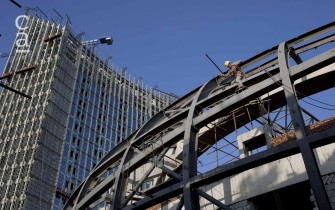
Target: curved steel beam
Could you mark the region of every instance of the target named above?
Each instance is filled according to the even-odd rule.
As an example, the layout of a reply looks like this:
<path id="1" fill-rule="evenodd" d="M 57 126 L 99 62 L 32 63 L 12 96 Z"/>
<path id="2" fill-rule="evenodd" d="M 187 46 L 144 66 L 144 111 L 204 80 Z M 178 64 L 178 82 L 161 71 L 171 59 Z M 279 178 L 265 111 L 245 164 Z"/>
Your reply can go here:
<path id="1" fill-rule="evenodd" d="M 263 52 L 242 63 L 242 68 L 246 67 L 282 50 L 285 54 L 278 53 L 278 59 L 273 59 L 260 65 L 261 69 L 267 69 L 273 76 L 269 77 L 265 72 L 259 72 L 259 69 L 254 69 L 248 74 L 252 75 L 245 82 L 249 89 L 235 95 L 233 87 L 228 87 L 224 90 L 220 90 L 221 86 L 217 82 L 218 77 L 214 78 L 202 86 L 197 88 L 159 113 L 151 119 L 125 141 L 119 144 L 100 161 L 85 181 L 73 194 L 64 209 L 71 209 L 73 206 L 78 209 L 82 209 L 88 206 L 110 188 L 114 189 L 112 200 L 112 208 L 118 209 L 126 205 L 122 192 L 125 185 L 122 181 L 122 174 L 128 174 L 147 162 L 146 157 L 154 152 L 149 150 L 148 154 L 131 152 L 133 148 L 138 148 L 141 142 L 153 136 L 162 133 L 161 144 L 157 149 L 161 153 L 164 148 L 168 148 L 184 138 L 183 153 L 182 181 L 174 180 L 175 184 L 169 187 L 165 187 L 149 196 L 144 198 L 130 206 L 125 206 L 124 209 L 141 208 L 156 204 L 166 198 L 170 198 L 183 194 L 185 209 L 199 209 L 199 196 L 196 189 L 206 183 L 212 183 L 215 179 L 208 181 L 205 176 L 197 175 L 197 156 L 206 150 L 198 151 L 198 129 L 203 127 L 225 115 L 235 109 L 248 103 L 256 98 L 260 97 L 278 87 L 278 81 L 287 81 L 282 74 L 283 65 L 287 65 L 287 49 L 298 43 L 335 29 L 335 23 L 331 23 L 288 41 L 287 45 L 281 44 Z M 290 76 L 291 81 L 295 81 L 323 67 L 335 62 L 335 50 L 333 49 L 300 64 L 295 67 Z M 303 46 L 295 50 L 296 55 L 309 49 L 310 46 L 318 46 L 334 40 L 334 36 L 331 35 Z M 95 180 L 104 174 L 110 166 L 119 163 L 117 173 L 111 174 L 99 183 Z M 256 154 L 253 159 L 247 159 L 250 167 L 269 159 Z M 279 155 L 271 156 L 271 151 L 264 151 L 272 158 L 281 156 L 289 149 L 286 145 Z M 246 159 L 234 162 L 231 166 L 234 170 L 228 173 L 237 173 L 236 167 Z M 325 85 L 315 90 L 308 90 L 307 95 L 320 91 L 330 86 Z M 282 97 L 272 109 L 285 104 L 285 97 Z M 296 86 L 303 87 L 310 82 L 307 78 Z M 250 120 L 257 118 L 259 114 L 255 113 Z M 213 170 L 214 175 L 220 174 L 219 170 Z M 212 144 L 214 139 L 208 139 L 207 143 Z M 294 153 L 299 152 L 294 146 Z M 229 128 L 224 134 L 229 134 Z M 212 202 L 216 201 L 208 197 Z M 200 180 L 198 183 L 193 180 Z M 279 62 L 279 67 L 275 65 Z"/>
<path id="2" fill-rule="evenodd" d="M 252 158 L 244 159 L 228 165 L 233 167 L 234 169 L 237 163 L 244 163 L 244 161 L 251 161 L 247 163 L 251 167 L 247 169 L 258 166 L 255 164 L 264 164 L 271 161 L 276 160 L 289 155 L 295 154 L 299 152 L 299 147 L 293 147 L 290 153 L 289 148 L 285 145 L 280 149 L 275 148 L 265 152 L 265 154 L 269 154 L 269 158 L 264 158 L 264 160 L 261 160 L 264 156 L 263 152 L 252 157 L 258 158 L 256 160 Z M 254 95 L 260 92 L 264 88 L 274 85 L 275 82 L 270 78 L 262 82 L 265 84 L 258 84 L 251 88 L 241 93 L 229 99 L 222 104 L 217 105 L 218 110 L 232 110 L 231 105 L 234 100 L 236 104 L 236 97 L 240 100 L 250 95 Z M 207 120 L 214 115 L 218 115 L 217 111 L 214 106 L 213 110 L 210 110 L 200 115 L 193 121 L 195 126 L 201 126 L 201 124 L 206 124 L 202 121 L 210 121 L 214 119 Z M 178 184 L 174 187 L 177 191 L 170 191 L 166 189 L 162 191 L 160 191 L 152 197 L 147 198 L 150 202 L 154 202 L 154 198 L 161 196 L 167 198 L 168 194 L 176 195 L 172 192 L 177 193 L 179 188 L 175 188 Z M 322 55 L 322 59 L 319 57 L 314 60 L 316 61 L 326 61 L 330 58 L 328 54 L 329 52 L 335 57 L 334 50 L 332 50 Z M 303 76 L 302 71 L 305 70 L 306 76 L 309 72 L 310 68 L 316 64 L 311 65 L 307 65 L 305 69 L 302 69 L 301 69 L 295 73 L 299 74 Z M 247 170 L 242 167 L 239 172 L 234 170 L 230 171 L 229 175 L 232 175 L 242 171 Z M 146 203 L 146 199 L 142 200 L 144 201 L 139 201 L 136 207 L 140 209 L 141 203 Z M 207 184 L 213 183 L 215 179 L 207 179 L 206 185 Z M 280 82 L 280 75 L 277 75 L 273 78 Z M 321 134 L 320 135 L 318 141 L 321 141 L 322 138 L 327 138 Z M 228 176 L 223 176 L 220 173 L 217 177 L 221 179 Z M 215 169 L 210 172 L 216 174 L 217 170 Z M 203 175 L 198 175 L 197 178 L 202 179 Z M 204 185 L 192 185 L 190 186 L 199 187 Z M 128 207 L 124 209 L 132 209 L 132 207 Z M 278 154 L 273 152 L 278 150 Z M 331 131 L 335 134 L 334 130 Z M 255 96 L 261 96 L 261 94 Z M 232 102 L 228 102 L 230 99 Z M 252 161 L 255 160 L 255 163 Z M 166 192 L 167 194 L 162 193 Z M 193 180 L 193 178 L 190 179 Z"/>
<path id="3" fill-rule="evenodd" d="M 197 152 L 198 148 L 198 133 L 199 129 L 196 128 L 193 123 L 193 119 L 198 115 L 200 110 L 196 110 L 197 105 L 198 101 L 206 98 L 210 93 L 217 85 L 216 79 L 212 79 L 207 83 L 200 88 L 198 92 L 195 96 L 193 100 L 186 119 L 185 128 L 183 147 L 183 192 L 184 206 L 186 210 L 193 210 L 200 209 L 199 202 L 199 197 L 198 193 L 194 190 L 190 188 L 189 179 L 197 175 L 197 160 L 198 156 Z"/>
<path id="4" fill-rule="evenodd" d="M 196 127 L 203 125 L 209 122 L 211 122 L 210 118 L 218 117 L 223 114 L 217 111 L 219 110 L 226 110 L 228 111 L 233 109 L 235 105 L 239 104 L 244 103 L 250 99 L 256 97 L 258 97 L 267 92 L 276 88 L 275 83 L 270 77 L 262 82 L 257 84 L 245 91 L 226 100 L 224 104 L 219 104 L 211 109 L 195 118 L 193 122 Z M 162 141 L 164 146 L 170 143 L 170 145 L 177 142 L 176 141 L 180 138 L 183 133 L 183 128 L 181 127 L 163 137 Z M 95 192 L 91 191 L 90 193 L 85 196 L 85 200 L 91 198 L 97 191 L 101 192 L 104 190 L 104 186 L 112 180 L 115 179 L 111 176 L 98 185 L 97 184 L 97 189 Z M 135 160 L 131 161 L 130 165 L 128 168 L 135 164 L 139 161 L 145 159 L 145 155 L 138 155 Z M 279 75 L 275 75 L 273 79 L 280 80 Z M 246 101 L 242 99 L 251 96 Z M 306 65 L 307 69 L 309 69 L 311 65 Z M 299 70 L 297 73 L 301 73 Z M 269 89 L 270 85 L 272 88 Z M 303 76 L 305 74 L 300 74 Z M 262 89 L 267 89 L 265 91 Z"/>

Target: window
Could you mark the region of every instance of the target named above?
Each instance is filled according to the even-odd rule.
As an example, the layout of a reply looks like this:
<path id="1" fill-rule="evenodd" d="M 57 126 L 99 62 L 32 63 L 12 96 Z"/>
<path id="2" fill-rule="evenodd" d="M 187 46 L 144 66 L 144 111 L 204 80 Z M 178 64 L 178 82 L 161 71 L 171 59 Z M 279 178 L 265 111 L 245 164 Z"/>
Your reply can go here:
<path id="1" fill-rule="evenodd" d="M 143 191 L 151 187 L 153 183 L 153 180 L 148 180 L 144 182 L 140 188 L 140 191 Z"/>

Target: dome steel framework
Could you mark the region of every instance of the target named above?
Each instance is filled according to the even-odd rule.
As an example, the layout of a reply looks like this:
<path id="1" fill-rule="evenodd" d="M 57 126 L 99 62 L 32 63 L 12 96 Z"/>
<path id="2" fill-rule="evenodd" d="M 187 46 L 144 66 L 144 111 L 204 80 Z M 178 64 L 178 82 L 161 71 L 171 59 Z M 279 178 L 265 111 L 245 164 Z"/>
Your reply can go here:
<path id="1" fill-rule="evenodd" d="M 180 200 L 177 209 L 184 207 L 188 210 L 200 209 L 199 196 L 204 198 L 222 209 L 231 209 L 230 207 L 203 191 L 201 187 L 264 164 L 295 154 L 301 153 L 304 161 L 309 181 L 319 208 L 327 210 L 331 208 L 313 151 L 315 148 L 335 142 L 335 129 L 331 128 L 321 132 L 311 134 L 307 130 L 302 114 L 310 112 L 301 108 L 298 101 L 308 96 L 334 87 L 335 68 L 333 64 L 335 60 L 335 48 L 331 47 L 325 52 L 316 55 L 304 61 L 300 56 L 318 47 L 331 45 L 335 38 L 335 23 L 333 22 L 282 43 L 255 56 L 245 61 L 241 65 L 242 69 L 251 68 L 246 72 L 248 76 L 244 83 L 249 89 L 236 92 L 236 86 L 228 86 L 230 78 L 224 79 L 218 76 L 192 91 L 153 117 L 133 134 L 110 151 L 97 165 L 90 174 L 71 196 L 63 209 L 85 209 L 101 198 L 104 193 L 109 192 L 110 196 L 109 202 L 111 209 L 145 209 L 156 205 L 168 199 L 179 196 Z M 221 137 L 214 134 L 211 124 L 222 122 L 235 110 L 241 107 L 248 107 L 248 115 L 242 115 L 240 119 L 245 125 L 262 117 L 257 106 L 249 105 L 258 100 L 269 101 L 268 110 L 273 111 L 284 106 L 288 108 L 297 141 L 293 141 L 217 167 L 204 173 L 198 173 L 197 166 L 198 158 L 221 138 L 228 135 L 241 125 L 228 124 L 224 127 L 215 127 L 220 131 Z M 164 165 L 162 159 L 170 148 L 174 147 L 179 141 L 183 141 L 182 162 L 172 169 Z M 159 168 L 171 178 L 153 186 L 134 199 L 143 183 L 155 168 Z M 145 172 L 130 192 L 126 193 L 129 175 L 144 165 L 150 163 Z M 206 131 L 199 134 L 200 129 L 208 127 Z M 331 70 L 325 71 L 319 71 L 326 67 Z M 296 66 L 290 66 L 290 62 L 294 61 Z"/>

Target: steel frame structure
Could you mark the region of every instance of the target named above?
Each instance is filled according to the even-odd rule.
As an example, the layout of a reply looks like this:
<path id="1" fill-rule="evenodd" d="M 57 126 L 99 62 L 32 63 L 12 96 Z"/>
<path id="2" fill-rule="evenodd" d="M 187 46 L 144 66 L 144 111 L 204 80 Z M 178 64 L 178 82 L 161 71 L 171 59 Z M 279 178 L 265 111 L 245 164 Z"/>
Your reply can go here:
<path id="1" fill-rule="evenodd" d="M 319 209 L 331 210 L 330 205 L 313 152 L 315 148 L 335 142 L 335 128 L 313 134 L 307 133 L 298 100 L 315 93 L 334 87 L 335 83 L 331 79 L 335 74 L 334 69 L 326 73 L 320 73 L 315 77 L 311 78 L 305 77 L 335 62 L 335 47 L 308 60 L 302 61 L 299 55 L 305 52 L 331 42 L 335 41 L 335 21 L 267 50 L 245 61 L 241 65 L 243 69 L 260 62 L 261 63 L 247 72 L 248 77 L 243 83 L 250 88 L 240 92 L 235 93 L 235 86 L 225 87 L 220 76 L 214 78 L 189 93 L 164 110 L 158 113 L 126 140 L 120 143 L 104 157 L 92 171 L 90 175 L 71 196 L 64 209 L 83 209 L 87 208 L 107 191 L 111 192 L 110 209 L 143 209 L 151 207 L 173 197 L 182 196 L 177 209 L 184 207 L 188 210 L 200 209 L 199 202 L 199 195 L 222 209 L 231 209 L 230 207 L 201 190 L 201 187 L 264 164 L 295 154 L 301 153 L 306 167 L 307 174 L 317 202 Z M 297 140 L 276 147 L 216 168 L 202 174 L 197 174 L 197 158 L 207 150 L 219 138 L 210 130 L 199 135 L 199 130 L 220 119 L 239 107 L 247 105 L 250 101 L 264 97 L 273 102 L 269 108 L 272 111 L 284 106 L 289 108 L 292 121 Z M 155 167 L 159 167 L 172 178 L 144 192 L 144 197 L 135 202 L 129 202 L 138 191 L 139 187 Z M 168 149 L 183 139 L 182 164 L 172 170 L 167 169 L 160 161 Z M 126 195 L 127 177 L 138 168 L 148 162 L 147 156 L 154 156 L 158 164 L 153 164 L 130 194 Z M 250 106 L 250 116 L 243 122 L 250 122 L 262 117 Z M 144 143 L 149 140 L 158 142 L 154 149 L 143 152 Z M 219 131 L 225 136 L 234 131 L 234 127 L 229 126 Z M 289 59 L 294 60 L 296 64 L 295 68 L 289 66 Z M 107 173 L 112 166 L 118 169 L 113 173 Z M 310 85 L 317 81 L 323 81 L 316 87 Z M 274 92 L 272 91 L 278 88 L 278 82 L 281 82 L 281 90 Z M 270 57 L 275 54 L 275 58 Z"/>

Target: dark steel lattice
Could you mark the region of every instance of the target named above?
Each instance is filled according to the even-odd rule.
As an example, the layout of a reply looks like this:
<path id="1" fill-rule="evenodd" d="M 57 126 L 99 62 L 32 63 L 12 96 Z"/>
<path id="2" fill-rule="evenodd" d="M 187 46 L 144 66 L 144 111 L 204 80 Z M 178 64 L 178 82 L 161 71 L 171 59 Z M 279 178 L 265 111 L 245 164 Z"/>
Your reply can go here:
<path id="1" fill-rule="evenodd" d="M 290 155 L 301 153 L 306 166 L 306 169 L 319 209 L 331 209 L 328 199 L 312 149 L 335 141 L 335 129 L 331 129 L 312 135 L 306 132 L 305 122 L 302 116 L 308 110 L 302 110 L 298 104 L 298 100 L 310 95 L 334 87 L 335 68 L 329 71 L 317 73 L 315 77 L 305 77 L 308 75 L 334 63 L 335 59 L 335 48 L 314 56 L 303 62 L 300 55 L 317 47 L 333 42 L 335 38 L 335 23 L 330 23 L 265 51 L 243 62 L 241 68 L 245 70 L 252 65 L 257 66 L 247 71 L 248 78 L 243 83 L 250 88 L 243 91 L 235 92 L 236 86 L 228 86 L 230 78 L 224 79 L 216 77 L 189 93 L 167 108 L 156 115 L 127 139 L 118 145 L 104 157 L 80 186 L 71 196 L 64 209 L 83 209 L 87 208 L 109 190 L 111 195 L 110 202 L 111 209 L 143 209 L 151 207 L 168 199 L 178 197 L 180 201 L 177 210 L 183 206 L 189 210 L 199 209 L 199 195 L 222 209 L 230 209 L 229 207 L 201 190 L 202 186 L 210 184 L 227 177 Z M 291 126 L 295 133 L 297 140 L 250 156 L 218 167 L 201 174 L 197 172 L 198 157 L 206 152 L 218 140 L 232 133 L 235 129 L 253 121 L 267 121 L 263 114 L 267 111 L 271 112 L 278 109 L 282 111 L 283 107 L 287 107 L 292 121 Z M 176 164 L 173 170 L 164 166 L 162 159 L 170 148 L 175 147 L 179 141 L 183 141 L 182 163 Z M 141 186 L 156 167 L 172 178 L 163 181 L 147 190 L 141 191 Z M 126 193 L 129 175 L 145 164 L 150 164 L 131 192 Z M 231 123 L 224 126 L 211 126 L 221 124 L 228 120 L 231 115 L 235 115 L 240 107 L 248 107 L 247 112 L 239 118 L 243 125 Z M 262 101 L 272 101 L 267 107 L 263 109 L 264 113 L 259 111 L 259 100 L 263 96 Z M 272 122 L 277 132 L 288 132 L 290 125 L 284 127 Z M 291 68 L 289 62 L 290 58 L 297 64 Z M 205 127 L 209 128 L 199 135 L 199 131 Z M 136 202 L 129 202 L 138 194 Z M 318 82 L 317 86 L 311 85 Z"/>

